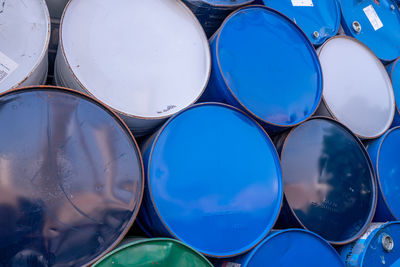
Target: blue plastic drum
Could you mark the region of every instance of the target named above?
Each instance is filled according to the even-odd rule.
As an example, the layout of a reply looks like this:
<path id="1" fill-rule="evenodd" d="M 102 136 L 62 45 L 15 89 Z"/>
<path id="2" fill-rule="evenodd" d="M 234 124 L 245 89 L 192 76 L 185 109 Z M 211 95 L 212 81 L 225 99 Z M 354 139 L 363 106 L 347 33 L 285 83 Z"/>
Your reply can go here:
<path id="1" fill-rule="evenodd" d="M 379 189 L 378 192 L 378 202 L 375 217 L 375 221 L 383 222 L 396 220 L 400 220 L 400 160 L 399 162 L 400 154 L 400 127 L 396 127 L 391 129 L 380 138 L 370 142 L 367 146 L 367 150 L 370 156 L 375 169 Z"/>
<path id="2" fill-rule="evenodd" d="M 400 222 L 390 222 L 385 224 L 379 223 L 373 223 L 365 234 L 358 240 L 342 248 L 340 253 L 342 258 L 348 267 L 385 267 L 387 266 L 396 267 L 400 266 L 400 250 L 399 246 L 400 242 Z"/>
<path id="3" fill-rule="evenodd" d="M 332 244 L 339 245 L 349 243 L 361 236 L 372 220 L 376 205 L 376 184 L 372 165 L 367 153 L 359 139 L 348 129 L 336 121 L 325 118 L 313 118 L 285 134 L 278 140 L 277 145 L 280 151 L 284 184 L 285 201 L 278 224 L 279 227 L 301 227 L 311 231 L 321 236 Z"/>
<path id="4" fill-rule="evenodd" d="M 238 257 L 221 260 L 215 266 L 228 267 L 258 267 L 262 266 L 299 267 L 344 267 L 344 264 L 334 248 L 326 241 L 317 235 L 309 231 L 298 229 L 287 229 L 289 230 L 274 231 L 261 243 L 250 252 Z"/>
<path id="5" fill-rule="evenodd" d="M 387 66 L 387 70 L 389 75 L 392 82 L 396 103 L 396 111 L 394 117 L 392 126 L 400 126 L 400 112 L 399 108 L 400 100 L 400 66 L 399 61 L 400 63 L 400 58 L 396 60 L 391 64 Z"/>
<path id="6" fill-rule="evenodd" d="M 376 55 L 380 59 L 385 62 L 394 60 L 400 56 L 400 13 L 394 1 L 390 0 L 362 0 L 340 0 L 342 13 L 342 25 L 346 35 L 354 37 L 367 45 Z"/>
<path id="7" fill-rule="evenodd" d="M 245 111 L 250 114 L 269 130 L 281 130 L 301 123 L 314 113 L 321 99 L 322 81 L 322 73 L 318 58 L 312 45 L 306 36 L 294 22 L 274 10 L 261 6 L 254 6 L 240 9 L 229 16 L 211 40 L 212 60 L 213 67 L 209 85 L 202 100 L 225 102 Z"/>
<path id="8" fill-rule="evenodd" d="M 144 202 L 140 214 L 141 224 L 154 236 L 173 237 L 184 242 L 207 256 L 216 257 L 231 257 L 245 252 L 253 248 L 267 235 L 274 224 L 279 213 L 282 199 L 282 175 L 278 155 L 266 132 L 253 120 L 241 111 L 227 105 L 214 103 L 206 103 L 192 106 L 172 118 L 155 134 L 147 141 L 142 149 L 144 158 L 145 172 L 147 176 Z"/>
<path id="9" fill-rule="evenodd" d="M 336 35 L 339 29 L 340 25 L 341 16 L 339 4 L 336 0 L 327 0 L 323 1 L 315 0 L 263 0 L 264 4 L 269 7 L 283 13 L 295 22 L 304 32 L 314 45 L 321 45 L 328 39 Z"/>

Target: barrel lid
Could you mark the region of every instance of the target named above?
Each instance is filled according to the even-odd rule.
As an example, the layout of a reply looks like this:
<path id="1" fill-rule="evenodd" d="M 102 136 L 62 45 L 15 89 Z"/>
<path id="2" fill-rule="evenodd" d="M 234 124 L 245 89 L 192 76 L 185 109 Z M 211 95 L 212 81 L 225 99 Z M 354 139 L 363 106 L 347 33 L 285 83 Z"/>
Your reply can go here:
<path id="1" fill-rule="evenodd" d="M 284 127 L 299 124 L 314 113 L 320 101 L 322 88 L 322 74 L 318 58 L 312 45 L 300 28 L 288 18 L 269 8 L 260 6 L 253 6 L 240 9 L 229 16 L 224 22 L 216 36 L 216 55 L 219 70 L 223 76 L 226 85 L 233 95 L 243 108 L 260 120 L 269 124 Z"/>
<path id="2" fill-rule="evenodd" d="M 153 238 L 151 239 L 143 239 L 126 243 L 110 253 L 93 265 L 99 267 L 116 265 L 149 267 L 156 266 L 175 266 L 212 267 L 212 264 L 201 254 L 197 252 L 187 245 L 174 239 L 162 238 Z"/>
<path id="3" fill-rule="evenodd" d="M 21 85 L 32 73 L 46 57 L 50 38 L 50 20 L 49 13 L 44 0 L 37 0 L 35 1 L 1 1 L 0 6 L 0 93 Z"/>
<path id="4" fill-rule="evenodd" d="M 365 238 L 368 238 L 369 240 L 368 244 L 365 244 L 367 247 L 362 256 L 361 266 L 399 266 L 400 262 L 400 250 L 399 246 L 400 242 L 400 222 L 390 222 L 385 224 L 384 224 L 377 228 Z"/>
<path id="5" fill-rule="evenodd" d="M 341 259 L 333 247 L 327 242 L 319 236 L 309 231 L 300 229 L 289 229 L 274 232 L 261 243 L 251 252 L 243 265 L 247 267 L 255 267 L 264 266 L 267 261 L 269 266 L 293 267 L 291 266 L 305 267 L 314 266 L 343 267 L 344 265 Z"/>
<path id="6" fill-rule="evenodd" d="M 399 106 L 400 104 L 400 66 L 399 61 L 400 63 L 400 58 L 398 58 L 393 64 L 392 68 L 389 74 L 392 81 L 392 84 L 395 97 L 396 107 L 397 112 L 400 114 Z"/>
<path id="7" fill-rule="evenodd" d="M 341 4 L 343 26 L 346 34 L 359 40 L 365 44 L 375 53 L 377 57 L 384 61 L 391 61 L 400 56 L 400 14 L 395 2 L 388 0 L 362 0 L 340 0 Z"/>
<path id="8" fill-rule="evenodd" d="M 262 240 L 273 226 L 279 213 L 282 199 L 282 175 L 278 156 L 272 143 L 265 131 L 252 119 L 237 109 L 223 104 L 207 103 L 192 106 L 168 121 L 157 135 L 151 149 L 148 165 L 147 180 L 152 202 L 161 221 L 172 235 L 208 256 L 219 257 L 228 257 L 248 251 Z"/>
<path id="9" fill-rule="evenodd" d="M 29 262 L 45 262 L 47 266 L 81 266 L 92 263 L 113 248 L 123 237 L 129 229 L 137 214 L 143 194 L 143 170 L 141 157 L 135 140 L 122 121 L 111 111 L 95 100 L 72 90 L 53 87 L 31 87 L 7 92 L 0 96 L 0 122 L 2 126 L 0 132 L 0 245 L 1 249 L 0 262 L 8 264 L 24 261 Z"/>
<path id="10" fill-rule="evenodd" d="M 400 175 L 400 164 L 399 160 L 400 140 L 400 127 L 396 127 L 388 131 L 383 137 L 381 141 L 379 146 L 379 150 L 377 160 L 377 170 L 378 182 L 380 186 L 380 189 L 383 195 L 383 198 L 392 214 L 396 218 L 400 219 L 400 185 L 399 181 Z"/>
<path id="11" fill-rule="evenodd" d="M 390 126 L 393 120 L 395 109 L 395 100 L 392 85 L 389 77 L 383 65 L 370 50 L 360 42 L 353 38 L 345 36 L 337 36 L 328 40 L 319 50 L 319 57 L 323 71 L 324 77 L 324 81 L 323 100 L 327 107 L 330 114 L 339 121 L 348 127 L 358 136 L 362 138 L 369 139 L 375 138 L 381 136 Z"/>
<path id="12" fill-rule="evenodd" d="M 281 153 L 281 161 L 284 178 L 284 191 L 286 200 L 293 215 L 303 227 L 320 235 L 333 244 L 344 244 L 353 241 L 363 233 L 371 221 L 374 214 L 376 203 L 376 187 L 373 169 L 367 153 L 359 140 L 344 126 L 333 120 L 325 118 L 314 118 L 293 129 L 286 138 Z"/>
<path id="13" fill-rule="evenodd" d="M 255 1 L 256 0 L 186 0 L 186 1 L 191 3 L 200 5 L 205 3 L 216 7 L 231 7 L 240 6 L 245 4 L 249 4 Z"/>
<path id="14" fill-rule="evenodd" d="M 124 115 L 142 119 L 156 119 L 168 117 L 195 102 L 203 92 L 207 84 L 211 68 L 211 61 L 208 41 L 199 22 L 189 9 L 180 1 L 150 0 L 113 1 L 103 0 L 71 0 L 68 4 L 64 13 L 61 24 L 61 50 L 67 64 L 82 89 Z"/>
<path id="15" fill-rule="evenodd" d="M 320 45 L 325 42 L 329 38 L 335 36 L 339 30 L 341 17 L 340 8 L 336 0 L 317 1 L 315 0 L 263 0 L 265 5 L 283 13 L 295 22 L 304 32 L 314 45 Z"/>

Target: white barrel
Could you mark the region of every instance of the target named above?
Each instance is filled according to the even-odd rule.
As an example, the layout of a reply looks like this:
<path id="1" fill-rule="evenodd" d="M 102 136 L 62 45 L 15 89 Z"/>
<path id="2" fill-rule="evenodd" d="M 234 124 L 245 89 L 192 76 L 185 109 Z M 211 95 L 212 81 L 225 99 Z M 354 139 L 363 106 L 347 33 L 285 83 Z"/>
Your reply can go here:
<path id="1" fill-rule="evenodd" d="M 337 36 L 328 40 L 318 51 L 323 73 L 324 81 L 323 98 L 317 114 L 331 116 L 345 125 L 359 137 L 363 139 L 371 139 L 381 136 L 390 126 L 393 120 L 395 109 L 395 102 L 393 88 L 389 77 L 383 65 L 370 49 L 359 41 L 353 38 L 345 36 Z"/>
<path id="2" fill-rule="evenodd" d="M 24 1 L 18 0 L 4 1 L 0 1 L 0 93 L 16 87 L 32 85 L 38 85 L 46 83 L 48 60 L 47 53 L 50 36 L 50 19 L 48 10 L 44 0 L 34 0 Z"/>
<path id="3" fill-rule="evenodd" d="M 136 136 L 148 134 L 169 117 L 197 101 L 207 84 L 211 67 L 210 50 L 204 31 L 194 15 L 180 0 L 71 0 L 66 6 L 61 23 L 60 40 L 55 69 L 55 82 L 59 85 L 79 90 L 91 95 L 115 110 L 124 120 Z"/>

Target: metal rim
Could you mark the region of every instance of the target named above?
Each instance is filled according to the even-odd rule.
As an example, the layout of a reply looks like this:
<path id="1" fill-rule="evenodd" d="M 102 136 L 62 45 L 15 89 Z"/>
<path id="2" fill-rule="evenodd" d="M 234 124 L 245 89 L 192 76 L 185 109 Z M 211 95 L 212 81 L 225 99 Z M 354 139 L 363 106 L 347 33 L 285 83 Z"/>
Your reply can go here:
<path id="1" fill-rule="evenodd" d="M 368 50 L 376 58 L 379 63 L 378 63 L 381 67 L 385 69 L 385 67 L 381 61 L 377 57 L 369 47 L 364 44 L 360 41 L 352 37 L 344 35 L 338 35 L 328 39 L 319 49 L 317 52 L 319 58 L 321 54 L 323 49 L 331 40 L 338 39 L 346 39 L 354 41 Z M 394 112 L 396 111 L 395 108 L 393 113 L 392 111 L 391 119 L 388 121 L 390 122 L 388 127 L 380 134 L 371 137 L 367 137 L 360 134 L 352 133 L 355 135 L 360 138 L 365 140 L 369 140 L 377 138 L 381 136 L 389 129 L 391 124 L 393 123 L 394 117 Z M 323 93 L 322 91 L 321 100 L 321 104 L 319 105 L 323 104 L 326 108 L 328 113 L 332 118 L 338 122 L 340 122 L 340 120 L 336 117 L 331 109 L 327 103 Z M 391 86 L 391 90 L 393 93 L 393 97 L 394 95 L 393 86 Z M 390 81 L 391 80 L 389 76 L 387 73 L 382 75 L 387 75 Z M 395 104 L 396 102 L 394 97 L 393 100 Z M 347 128 L 352 132 L 347 126 L 345 127 Z M 395 105 L 396 108 L 396 103 Z"/>
<path id="2" fill-rule="evenodd" d="M 42 5 L 42 8 L 45 13 L 46 18 L 47 22 L 47 36 L 44 48 L 46 48 L 41 52 L 41 56 L 36 64 L 29 73 L 23 80 L 12 86 L 7 90 L 3 92 L 5 92 L 21 86 L 38 68 L 43 61 L 48 55 L 48 49 L 50 41 L 51 31 L 51 20 L 48 8 L 46 3 L 45 0 L 39 0 L 42 1 L 38 4 Z"/>
<path id="3" fill-rule="evenodd" d="M 270 122 L 261 118 L 252 112 L 244 105 L 242 103 L 233 92 L 228 83 L 222 70 L 219 57 L 219 41 L 222 31 L 224 27 L 230 19 L 230 18 L 234 16 L 245 9 L 258 8 L 264 9 L 270 12 L 281 16 L 292 26 L 298 30 L 300 35 L 306 39 L 305 43 L 310 46 L 310 50 L 315 51 L 315 49 L 309 38 L 306 35 L 292 20 L 282 13 L 268 7 L 261 5 L 250 5 L 238 9 L 230 14 L 223 22 L 220 27 L 212 37 L 212 38 L 216 38 L 216 55 L 215 55 L 218 67 L 219 73 L 223 79 L 224 83 L 230 94 L 240 106 L 240 107 L 244 109 L 252 116 L 258 120 L 266 124 L 282 128 L 293 127 L 299 125 L 315 114 L 319 105 L 320 104 L 323 90 L 323 77 L 322 68 L 319 62 L 318 55 L 315 53 L 316 64 L 318 65 L 318 71 L 320 75 L 320 79 L 318 87 L 317 97 L 320 101 L 315 101 L 311 113 L 300 121 L 295 124 L 290 124 L 284 125 Z"/>
<path id="4" fill-rule="evenodd" d="M 191 103 L 187 105 L 187 107 L 196 103 L 204 93 L 207 87 L 211 74 L 212 65 L 211 52 L 210 47 L 208 43 L 206 34 L 203 28 L 197 18 L 191 10 L 181 1 L 177 1 L 178 4 L 186 10 L 186 12 L 189 12 L 193 19 L 195 24 L 199 27 L 201 33 L 206 42 L 207 57 L 210 63 L 208 67 L 208 71 L 206 75 L 207 76 L 205 82 L 204 87 L 200 91 L 199 95 Z M 59 48 L 67 66 L 70 72 L 83 91 L 87 94 L 99 101 L 81 82 L 78 78 L 75 73 L 72 69 L 70 64 L 67 58 L 63 43 L 63 31 L 64 19 L 67 12 L 72 1 L 77 1 L 75 0 L 69 0 L 67 4 L 64 9 L 60 22 L 59 35 Z M 160 120 L 168 118 L 186 108 L 184 107 L 171 115 L 167 115 L 156 117 L 144 117 L 126 113 L 107 105 L 109 109 L 112 109 L 115 113 L 123 115 L 130 118 L 134 118 L 144 120 Z"/>
<path id="5" fill-rule="evenodd" d="M 138 161 L 141 167 L 142 185 L 140 190 L 140 194 L 139 199 L 137 203 L 137 209 L 133 213 L 124 230 L 120 236 L 109 246 L 109 248 L 89 262 L 84 264 L 83 266 L 89 266 L 91 265 L 116 247 L 125 236 L 129 230 L 132 226 L 137 216 L 143 199 L 144 191 L 145 177 L 143 160 L 142 158 L 140 149 L 133 135 L 125 123 L 113 110 L 109 108 L 100 101 L 94 98 L 76 90 L 64 87 L 43 85 L 37 86 L 28 86 L 9 90 L 0 94 L 0 98 L 10 94 L 15 93 L 27 91 L 32 91 L 36 89 L 45 89 L 56 90 L 61 92 L 65 92 L 74 94 L 93 102 L 104 109 L 106 111 L 120 124 L 122 129 L 127 133 L 129 138 L 133 141 L 133 143 L 137 150 Z"/>
<path id="6" fill-rule="evenodd" d="M 280 169 L 280 178 L 278 181 L 280 185 L 279 207 L 275 211 L 275 219 L 271 226 L 270 230 L 265 233 L 266 234 L 262 233 L 259 237 L 260 240 L 254 245 L 247 249 L 240 252 L 234 254 L 224 255 L 216 255 L 208 253 L 202 252 L 205 256 L 216 258 L 222 258 L 233 257 L 247 252 L 257 246 L 268 234 L 276 223 L 278 219 L 282 207 L 283 195 L 283 174 L 281 166 L 281 162 L 279 156 L 273 143 L 271 139 L 263 127 L 256 121 L 251 118 L 251 117 L 241 110 L 235 107 L 223 103 L 209 102 L 204 102 L 206 103 L 201 103 L 190 106 L 171 117 L 155 134 L 155 138 L 151 145 L 150 149 L 150 153 L 148 161 L 148 166 L 145 178 L 149 189 L 149 193 L 151 201 L 152 206 L 153 206 L 157 216 L 161 220 L 162 224 L 172 236 L 176 239 L 183 241 L 184 240 L 180 239 L 164 220 L 160 214 L 157 206 L 154 199 L 153 193 L 151 189 L 150 173 L 150 169 L 152 161 L 152 157 L 154 150 L 156 144 L 161 134 L 173 119 L 178 116 L 182 113 L 188 110 L 201 106 L 209 105 L 213 105 L 225 107 L 234 110 L 251 119 L 258 127 L 266 138 L 269 140 L 272 148 L 272 151 L 276 153 L 274 157 L 277 165 Z"/>
<path id="7" fill-rule="evenodd" d="M 358 144 L 369 166 L 370 172 L 372 175 L 371 179 L 372 185 L 373 204 L 368 215 L 367 219 L 364 224 L 360 229 L 358 233 L 351 238 L 343 241 L 333 241 L 327 240 L 330 244 L 335 245 L 344 245 L 354 241 L 360 237 L 366 232 L 368 227 L 372 221 L 376 210 L 377 202 L 377 187 L 376 178 L 374 170 L 373 165 L 370 158 L 368 153 L 359 138 L 347 127 L 341 123 L 334 119 L 328 117 L 322 116 L 311 117 L 308 121 L 319 119 L 326 120 L 331 122 L 339 126 L 351 135 Z M 287 201 L 285 191 L 285 185 L 283 185 L 284 193 L 284 198 L 292 216 L 299 224 L 303 229 L 310 231 L 302 222 L 298 217 L 292 208 Z M 297 128 L 298 127 L 292 128 L 284 139 L 281 151 L 280 156 L 282 156 L 286 146 L 288 140 L 290 136 Z"/>

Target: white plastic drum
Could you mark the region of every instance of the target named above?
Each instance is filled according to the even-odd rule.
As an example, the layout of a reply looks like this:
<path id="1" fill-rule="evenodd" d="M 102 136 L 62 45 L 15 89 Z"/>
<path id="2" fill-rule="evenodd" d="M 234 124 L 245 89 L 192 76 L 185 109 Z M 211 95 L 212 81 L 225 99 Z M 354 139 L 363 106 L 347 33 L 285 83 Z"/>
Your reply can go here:
<path id="1" fill-rule="evenodd" d="M 393 90 L 390 79 L 384 67 L 377 57 L 365 45 L 353 38 L 344 36 L 337 36 L 328 40 L 318 51 L 324 77 L 323 101 L 318 111 L 319 115 L 329 115 L 344 124 L 357 135 L 361 138 L 366 139 L 370 139 L 375 138 L 383 134 L 390 126 L 393 119 L 395 108 L 395 103 Z"/>
<path id="2" fill-rule="evenodd" d="M 50 36 L 50 19 L 48 10 L 44 0 L 0 0 L 0 93 L 16 87 L 31 85 L 39 85 L 45 83 L 47 76 L 47 69 L 48 63 L 47 52 Z"/>
<path id="3" fill-rule="evenodd" d="M 148 134 L 167 118 L 198 100 L 207 84 L 211 67 L 210 50 L 204 31 L 194 15 L 180 0 L 71 0 L 66 7 L 61 23 L 60 44 L 56 61 L 55 79 L 57 84 L 83 91 L 93 96 L 115 110 L 125 121 L 136 136 Z"/>

